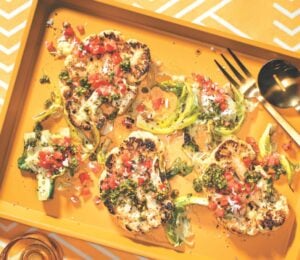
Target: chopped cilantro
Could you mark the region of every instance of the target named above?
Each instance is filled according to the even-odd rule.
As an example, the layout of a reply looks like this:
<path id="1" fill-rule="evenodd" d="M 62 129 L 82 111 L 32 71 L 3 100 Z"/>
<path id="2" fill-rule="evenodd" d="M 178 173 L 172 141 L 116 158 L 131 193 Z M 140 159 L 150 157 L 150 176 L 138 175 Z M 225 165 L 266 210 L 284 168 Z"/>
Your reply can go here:
<path id="1" fill-rule="evenodd" d="M 120 64 L 121 71 L 122 70 L 125 72 L 130 72 L 131 70 L 131 66 L 129 58 L 125 58 Z"/>
<path id="2" fill-rule="evenodd" d="M 202 192 L 203 188 L 203 184 L 201 179 L 199 178 L 195 178 L 193 181 L 193 187 L 196 192 Z"/>
<path id="3" fill-rule="evenodd" d="M 50 79 L 49 76 L 48 76 L 45 74 L 43 75 L 42 76 L 39 80 L 40 84 L 49 84 L 50 83 Z"/>
<path id="4" fill-rule="evenodd" d="M 174 176 L 178 174 L 185 176 L 192 172 L 193 168 L 193 166 L 191 166 L 187 165 L 187 163 L 181 160 L 182 159 L 178 157 L 173 163 L 170 169 L 168 171 L 167 169 L 166 175 L 167 179 L 169 179 Z"/>
<path id="5" fill-rule="evenodd" d="M 64 70 L 62 71 L 61 71 L 59 75 L 59 79 L 64 80 L 68 80 L 69 79 L 69 75 L 68 71 Z"/>
<path id="6" fill-rule="evenodd" d="M 29 165 L 26 165 L 26 155 L 25 153 L 20 157 L 18 159 L 18 163 L 17 161 L 18 165 L 18 168 L 23 171 L 30 171 L 31 173 L 31 169 L 27 166 Z"/>
<path id="7" fill-rule="evenodd" d="M 260 180 L 262 176 L 261 175 L 259 172 L 251 171 L 247 171 L 245 174 L 245 180 L 246 182 L 251 184 L 256 183 Z"/>
<path id="8" fill-rule="evenodd" d="M 86 89 L 89 89 L 91 85 L 90 84 L 88 81 L 87 77 L 80 79 L 79 84 L 80 82 L 80 86 Z"/>

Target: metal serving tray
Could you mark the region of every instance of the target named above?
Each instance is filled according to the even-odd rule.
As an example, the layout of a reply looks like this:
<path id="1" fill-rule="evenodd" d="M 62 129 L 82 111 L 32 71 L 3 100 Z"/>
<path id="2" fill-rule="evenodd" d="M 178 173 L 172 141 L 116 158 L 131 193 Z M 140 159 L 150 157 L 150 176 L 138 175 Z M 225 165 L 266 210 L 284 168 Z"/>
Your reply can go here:
<path id="1" fill-rule="evenodd" d="M 39 78 L 44 71 L 54 79 L 58 76 L 59 67 L 44 47 L 44 41 L 53 39 L 53 32 L 46 29 L 45 23 L 51 16 L 57 24 L 67 21 L 73 25 L 86 24 L 86 35 L 108 29 L 116 29 L 122 32 L 126 38 L 135 38 L 147 44 L 150 48 L 153 59 L 161 61 L 165 70 L 173 74 L 188 75 L 195 71 L 208 76 L 221 84 L 225 83 L 223 76 L 216 68 L 213 59 L 219 57 L 219 53 L 229 47 L 234 50 L 255 75 L 263 63 L 272 58 L 286 58 L 300 67 L 300 55 L 271 46 L 238 37 L 146 11 L 115 3 L 105 3 L 108 1 L 80 0 L 35 0 L 33 4 L 22 44 L 0 119 L 1 134 L 0 157 L 0 217 L 48 230 L 153 258 L 165 259 L 194 258 L 204 257 L 218 259 L 279 259 L 284 258 L 295 259 L 300 257 L 298 242 L 300 238 L 300 230 L 298 225 L 300 217 L 299 184 L 292 193 L 284 178 L 277 183 L 277 189 L 287 196 L 292 214 L 283 227 L 267 235 L 258 235 L 254 237 L 244 237 L 231 234 L 217 227 L 213 216 L 206 208 L 192 207 L 190 213 L 195 234 L 195 246 L 182 251 L 174 250 L 168 243 L 162 227 L 150 234 L 133 236 L 120 230 L 104 207 L 95 207 L 91 199 L 77 207 L 71 206 L 67 199 L 58 193 L 52 201 L 41 203 L 36 198 L 35 189 L 36 181 L 31 177 L 23 177 L 17 167 L 17 159 L 23 150 L 23 133 L 31 131 L 33 124 L 32 117 L 42 110 L 44 101 L 49 97 L 50 88 L 39 84 Z M 238 135 L 242 137 L 249 136 L 259 137 L 268 122 L 274 121 L 261 107 L 250 114 Z M 281 114 L 300 132 L 299 116 L 292 110 L 280 110 Z M 173 187 L 182 187 L 186 191 L 191 190 L 190 178 L 177 178 L 171 182 Z M 280 129 L 281 141 L 285 142 L 289 138 Z M 299 160 L 299 149 L 296 149 L 293 160 Z M 297 175 L 295 183 L 300 179 Z M 95 183 L 95 193 L 97 188 Z"/>

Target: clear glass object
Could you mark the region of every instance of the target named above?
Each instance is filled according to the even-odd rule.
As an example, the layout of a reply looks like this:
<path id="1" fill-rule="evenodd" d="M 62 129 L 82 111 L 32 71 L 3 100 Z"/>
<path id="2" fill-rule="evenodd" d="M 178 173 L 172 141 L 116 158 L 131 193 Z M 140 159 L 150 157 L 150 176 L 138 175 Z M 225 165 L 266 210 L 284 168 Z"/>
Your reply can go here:
<path id="1" fill-rule="evenodd" d="M 16 238 L 9 242 L 3 250 L 0 255 L 0 260 L 58 260 L 63 259 L 63 252 L 61 248 L 57 242 L 51 238 L 42 233 L 38 232 L 30 232 L 32 233 L 27 233 Z"/>

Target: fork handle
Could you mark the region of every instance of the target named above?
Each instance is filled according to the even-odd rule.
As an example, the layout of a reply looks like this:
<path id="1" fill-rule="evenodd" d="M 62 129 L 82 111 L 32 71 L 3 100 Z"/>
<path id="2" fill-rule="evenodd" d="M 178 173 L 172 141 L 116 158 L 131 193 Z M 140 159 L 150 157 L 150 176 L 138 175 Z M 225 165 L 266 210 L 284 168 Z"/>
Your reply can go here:
<path id="1" fill-rule="evenodd" d="M 300 136 L 298 132 L 282 117 L 280 113 L 278 113 L 276 109 L 261 96 L 258 96 L 257 98 L 258 100 L 270 114 L 280 125 L 289 135 L 296 143 L 299 147 L 300 145 Z"/>

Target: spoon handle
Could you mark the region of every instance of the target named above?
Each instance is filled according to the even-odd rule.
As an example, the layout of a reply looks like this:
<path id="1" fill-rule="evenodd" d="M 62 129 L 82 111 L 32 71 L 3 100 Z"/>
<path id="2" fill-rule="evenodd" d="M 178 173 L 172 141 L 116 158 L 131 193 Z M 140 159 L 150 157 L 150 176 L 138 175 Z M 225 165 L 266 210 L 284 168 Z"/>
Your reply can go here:
<path id="1" fill-rule="evenodd" d="M 298 132 L 281 116 L 281 114 L 277 112 L 272 105 L 267 102 L 262 96 L 258 96 L 257 98 L 258 100 L 270 114 L 279 124 L 289 135 L 296 143 L 299 147 L 300 145 L 300 136 Z"/>

